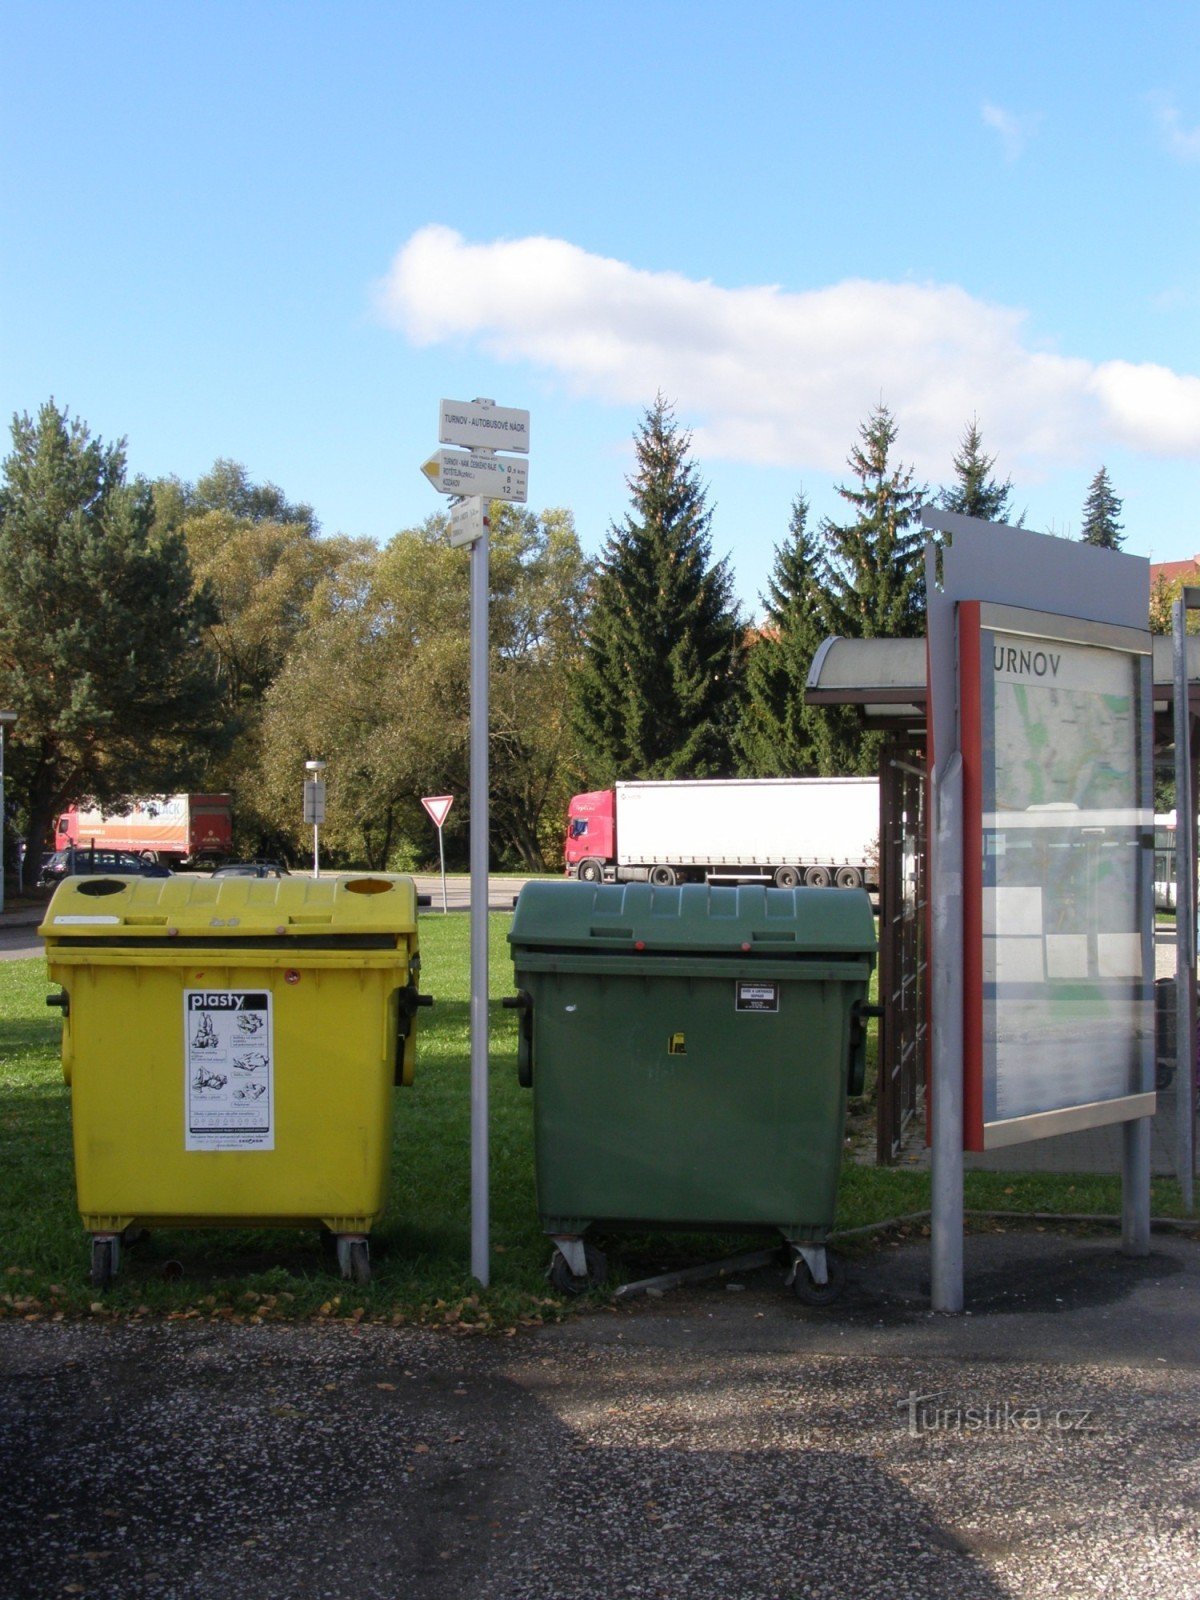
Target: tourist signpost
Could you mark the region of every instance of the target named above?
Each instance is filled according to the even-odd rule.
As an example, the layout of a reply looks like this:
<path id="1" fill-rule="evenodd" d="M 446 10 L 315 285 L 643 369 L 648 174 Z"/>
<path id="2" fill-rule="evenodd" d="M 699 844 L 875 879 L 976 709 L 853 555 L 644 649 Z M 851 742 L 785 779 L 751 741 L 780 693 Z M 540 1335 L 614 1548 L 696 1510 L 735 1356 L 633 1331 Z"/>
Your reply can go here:
<path id="1" fill-rule="evenodd" d="M 488 502 L 495 499 L 523 503 L 527 500 L 527 462 L 495 455 L 495 450 L 529 451 L 529 412 L 496 406 L 489 398 L 465 402 L 442 400 L 439 409 L 439 442 L 444 445 L 463 445 L 466 449 L 439 449 L 419 468 L 438 492 L 468 498 L 451 509 L 451 544 L 471 547 L 470 610 L 470 788 L 471 1144 L 471 1272 L 484 1287 L 489 1283 L 488 1141 L 488 876 L 489 854 L 488 795 L 488 667 L 489 533 Z"/>

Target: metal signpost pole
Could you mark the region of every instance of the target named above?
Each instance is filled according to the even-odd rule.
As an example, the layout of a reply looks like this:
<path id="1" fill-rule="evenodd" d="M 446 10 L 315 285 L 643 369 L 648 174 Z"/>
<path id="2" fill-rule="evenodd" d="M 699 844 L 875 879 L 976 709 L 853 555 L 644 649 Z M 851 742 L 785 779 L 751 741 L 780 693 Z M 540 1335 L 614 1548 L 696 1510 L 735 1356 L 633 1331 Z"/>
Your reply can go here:
<path id="1" fill-rule="evenodd" d="M 1176 842 L 1176 1066 L 1175 1070 L 1176 1136 L 1175 1168 L 1185 1209 L 1192 1211 L 1194 1200 L 1194 1081 L 1196 1053 L 1195 1016 L 1196 946 L 1195 861 L 1196 845 L 1187 667 L 1187 611 L 1193 606 L 1200 606 L 1200 589 L 1185 588 L 1173 608 L 1173 648 Z"/>
<path id="2" fill-rule="evenodd" d="M 497 450 L 529 452 L 529 411 L 497 407 L 491 399 L 478 398 L 470 402 L 441 401 L 439 419 L 439 442 L 467 449 L 438 450 L 420 469 L 439 492 L 464 498 L 451 508 L 449 538 L 452 547 L 470 544 L 470 782 L 471 1148 L 471 1274 L 483 1285 L 489 1285 L 488 1008 L 489 724 L 489 536 L 488 503 L 494 499 L 523 502 L 527 499 L 527 464 L 495 455 Z"/>
<path id="3" fill-rule="evenodd" d="M 441 895 L 443 903 L 443 913 L 448 914 L 447 892 L 444 853 L 443 829 L 440 823 L 437 828 L 439 847 L 439 856 L 441 887 Z"/>
<path id="4" fill-rule="evenodd" d="M 489 855 L 488 696 L 489 637 L 488 622 L 489 585 L 489 545 L 486 531 L 471 547 L 470 604 L 470 824 L 471 1116 L 471 1272 L 484 1288 L 489 1284 L 488 1091 L 489 1036 L 488 1031 L 488 878 Z"/>

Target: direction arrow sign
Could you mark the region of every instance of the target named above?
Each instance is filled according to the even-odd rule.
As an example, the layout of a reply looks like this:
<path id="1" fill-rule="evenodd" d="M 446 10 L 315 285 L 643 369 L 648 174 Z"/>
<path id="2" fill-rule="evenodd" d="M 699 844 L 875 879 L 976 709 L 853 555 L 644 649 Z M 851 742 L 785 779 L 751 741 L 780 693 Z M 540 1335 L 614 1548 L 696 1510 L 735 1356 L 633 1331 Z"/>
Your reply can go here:
<path id="1" fill-rule="evenodd" d="M 529 452 L 530 411 L 496 406 L 486 401 L 462 402 L 444 399 L 440 402 L 439 425 L 439 443 L 512 451 Z"/>
<path id="2" fill-rule="evenodd" d="M 474 454 L 468 451 L 441 449 L 429 458 L 420 469 L 438 491 L 445 494 L 464 496 L 480 496 L 514 502 L 525 502 L 527 498 L 528 465 L 526 461 Z"/>
<path id="3" fill-rule="evenodd" d="M 472 544 L 490 530 L 490 522 L 487 512 L 487 502 L 479 496 L 474 496 L 454 504 L 450 512 L 450 531 L 449 542 L 452 548 Z"/>
<path id="4" fill-rule="evenodd" d="M 432 797 L 422 797 L 421 802 L 436 826 L 440 829 L 453 804 L 453 796 L 434 796 Z"/>

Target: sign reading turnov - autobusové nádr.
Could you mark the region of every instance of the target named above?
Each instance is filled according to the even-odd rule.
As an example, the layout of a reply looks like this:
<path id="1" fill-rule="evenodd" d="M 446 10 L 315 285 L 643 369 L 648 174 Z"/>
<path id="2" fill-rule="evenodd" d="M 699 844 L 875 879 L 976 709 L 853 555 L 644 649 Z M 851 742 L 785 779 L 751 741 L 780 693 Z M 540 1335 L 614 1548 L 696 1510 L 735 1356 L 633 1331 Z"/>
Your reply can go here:
<path id="1" fill-rule="evenodd" d="M 469 449 L 488 449 L 529 453 L 530 413 L 526 410 L 487 405 L 478 401 L 464 402 L 443 399 L 439 404 L 439 444 L 465 446 Z"/>

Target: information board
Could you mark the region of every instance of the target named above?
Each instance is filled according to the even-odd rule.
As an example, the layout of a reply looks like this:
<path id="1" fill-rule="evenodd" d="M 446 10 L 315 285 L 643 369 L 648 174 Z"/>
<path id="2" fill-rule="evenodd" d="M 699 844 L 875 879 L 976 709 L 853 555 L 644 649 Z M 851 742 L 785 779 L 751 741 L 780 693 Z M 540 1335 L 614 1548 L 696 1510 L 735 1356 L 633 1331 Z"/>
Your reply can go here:
<path id="1" fill-rule="evenodd" d="M 1151 679 L 1148 637 L 1137 630 L 1079 622 L 976 601 L 958 605 L 963 769 L 964 1039 L 966 1148 L 978 1150 L 1153 1113 L 1153 821 L 1149 732 Z"/>

